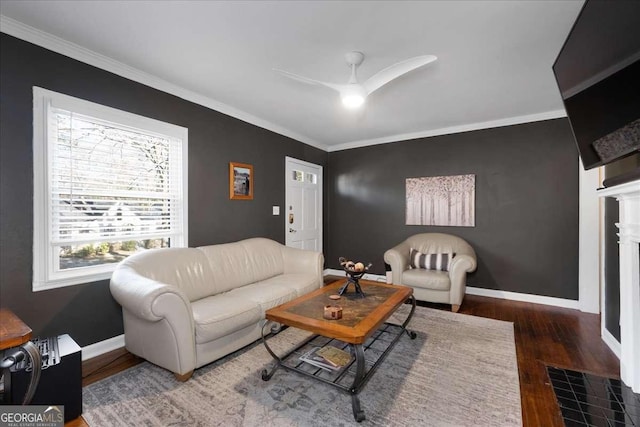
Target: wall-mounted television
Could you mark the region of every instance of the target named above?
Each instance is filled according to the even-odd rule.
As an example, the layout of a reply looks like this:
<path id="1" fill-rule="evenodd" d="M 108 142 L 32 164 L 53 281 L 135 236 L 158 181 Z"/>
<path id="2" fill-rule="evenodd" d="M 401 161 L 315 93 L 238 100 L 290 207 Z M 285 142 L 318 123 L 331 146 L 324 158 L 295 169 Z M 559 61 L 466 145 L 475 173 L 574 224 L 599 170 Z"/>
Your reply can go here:
<path id="1" fill-rule="evenodd" d="M 573 132 L 584 168 L 589 169 L 607 164 L 640 151 L 640 1 L 628 0 L 586 0 L 553 66 L 553 70 Z"/>

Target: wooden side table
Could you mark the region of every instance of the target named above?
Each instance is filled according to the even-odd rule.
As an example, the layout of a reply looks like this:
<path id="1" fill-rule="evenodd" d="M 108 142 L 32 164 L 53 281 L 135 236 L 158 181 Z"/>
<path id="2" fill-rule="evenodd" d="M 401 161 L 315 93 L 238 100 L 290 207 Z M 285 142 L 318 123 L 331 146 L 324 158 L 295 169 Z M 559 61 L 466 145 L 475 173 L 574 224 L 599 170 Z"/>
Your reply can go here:
<path id="1" fill-rule="evenodd" d="M 19 318 L 10 310 L 2 308 L 0 311 L 0 351 L 10 348 L 20 346 L 31 340 L 32 336 L 32 330 Z"/>
<path id="2" fill-rule="evenodd" d="M 3 353 L 3 357 L 0 361 L 3 365 L 4 390 L 5 396 L 11 396 L 10 392 L 11 388 L 11 375 L 10 368 L 16 361 L 26 356 L 29 358 L 33 367 L 30 378 L 29 386 L 22 402 L 23 406 L 29 404 L 37 387 L 40 378 L 42 362 L 38 348 L 30 341 L 32 336 L 32 330 L 20 319 L 11 311 L 7 309 L 0 309 L 0 349 Z M 16 351 L 10 350 L 14 348 L 18 349 Z M 7 361 L 8 365 L 3 364 Z M 7 402 L 15 404 L 16 402 Z"/>

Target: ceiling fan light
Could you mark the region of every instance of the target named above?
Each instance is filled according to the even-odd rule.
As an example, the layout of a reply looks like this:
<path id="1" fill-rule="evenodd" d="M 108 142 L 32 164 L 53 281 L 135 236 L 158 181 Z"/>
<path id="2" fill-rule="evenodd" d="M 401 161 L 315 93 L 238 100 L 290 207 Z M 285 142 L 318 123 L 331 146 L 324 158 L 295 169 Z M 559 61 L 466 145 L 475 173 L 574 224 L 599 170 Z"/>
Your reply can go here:
<path id="1" fill-rule="evenodd" d="M 342 102 L 345 107 L 349 109 L 356 109 L 363 105 L 367 96 L 366 92 L 362 86 L 358 84 L 350 84 L 340 92 Z"/>
<path id="2" fill-rule="evenodd" d="M 351 94 L 342 97 L 342 102 L 345 107 L 349 109 L 354 109 L 358 108 L 364 104 L 365 99 L 363 96 L 356 94 Z"/>

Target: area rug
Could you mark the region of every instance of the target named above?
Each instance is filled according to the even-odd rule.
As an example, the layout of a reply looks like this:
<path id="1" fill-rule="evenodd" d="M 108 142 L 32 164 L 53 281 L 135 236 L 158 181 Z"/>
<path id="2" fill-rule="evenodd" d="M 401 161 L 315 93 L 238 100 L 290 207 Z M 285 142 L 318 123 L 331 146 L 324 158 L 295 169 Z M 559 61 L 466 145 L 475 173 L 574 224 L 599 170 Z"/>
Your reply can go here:
<path id="1" fill-rule="evenodd" d="M 418 334 L 414 341 L 405 334 L 376 371 L 359 395 L 366 418 L 361 425 L 394 426 L 520 426 L 522 422 L 518 372 L 512 323 L 418 307 L 408 327 Z M 350 396 L 327 385 L 281 369 L 267 383 L 260 378 L 260 371 L 273 361 L 262 344 L 258 342 L 198 370 L 188 382 L 180 383 L 167 371 L 146 362 L 83 388 L 84 418 L 90 426 L 339 426 L 357 424 L 353 417 Z M 281 354 L 306 337 L 308 333 L 292 328 L 287 329 L 269 339 L 271 347 Z M 409 306 L 400 307 L 397 321 L 406 317 Z"/>

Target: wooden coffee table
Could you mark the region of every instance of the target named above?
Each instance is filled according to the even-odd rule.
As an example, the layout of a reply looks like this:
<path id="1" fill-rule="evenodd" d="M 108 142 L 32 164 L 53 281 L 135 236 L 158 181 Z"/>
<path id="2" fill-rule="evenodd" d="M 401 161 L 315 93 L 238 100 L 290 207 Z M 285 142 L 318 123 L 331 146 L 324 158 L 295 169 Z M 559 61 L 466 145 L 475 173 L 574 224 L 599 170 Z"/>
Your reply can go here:
<path id="1" fill-rule="evenodd" d="M 328 296 L 336 294 L 346 279 L 342 279 L 267 311 L 266 315 L 265 326 L 271 321 L 312 332 L 314 334 L 283 356 L 277 356 L 269 346 L 263 329 L 262 334 L 263 344 L 275 361 L 271 370 L 262 370 L 262 379 L 268 381 L 279 367 L 316 379 L 351 394 L 354 418 L 359 422 L 365 419 L 358 395 L 376 369 L 405 332 L 413 340 L 416 336 L 415 332 L 405 329 L 413 315 L 416 305 L 412 288 L 361 280 L 360 284 L 366 297 L 361 296 L 352 291 L 348 291 L 338 300 L 332 300 Z M 352 361 L 343 368 L 333 372 L 318 368 L 299 360 L 299 356 L 314 347 L 321 347 L 331 345 L 348 351 L 354 356 Z M 398 308 L 408 300 L 412 303 L 410 312 L 402 324 L 385 322 Z M 343 310 L 342 318 L 338 320 L 326 320 L 323 316 L 325 305 L 341 306 Z"/>

